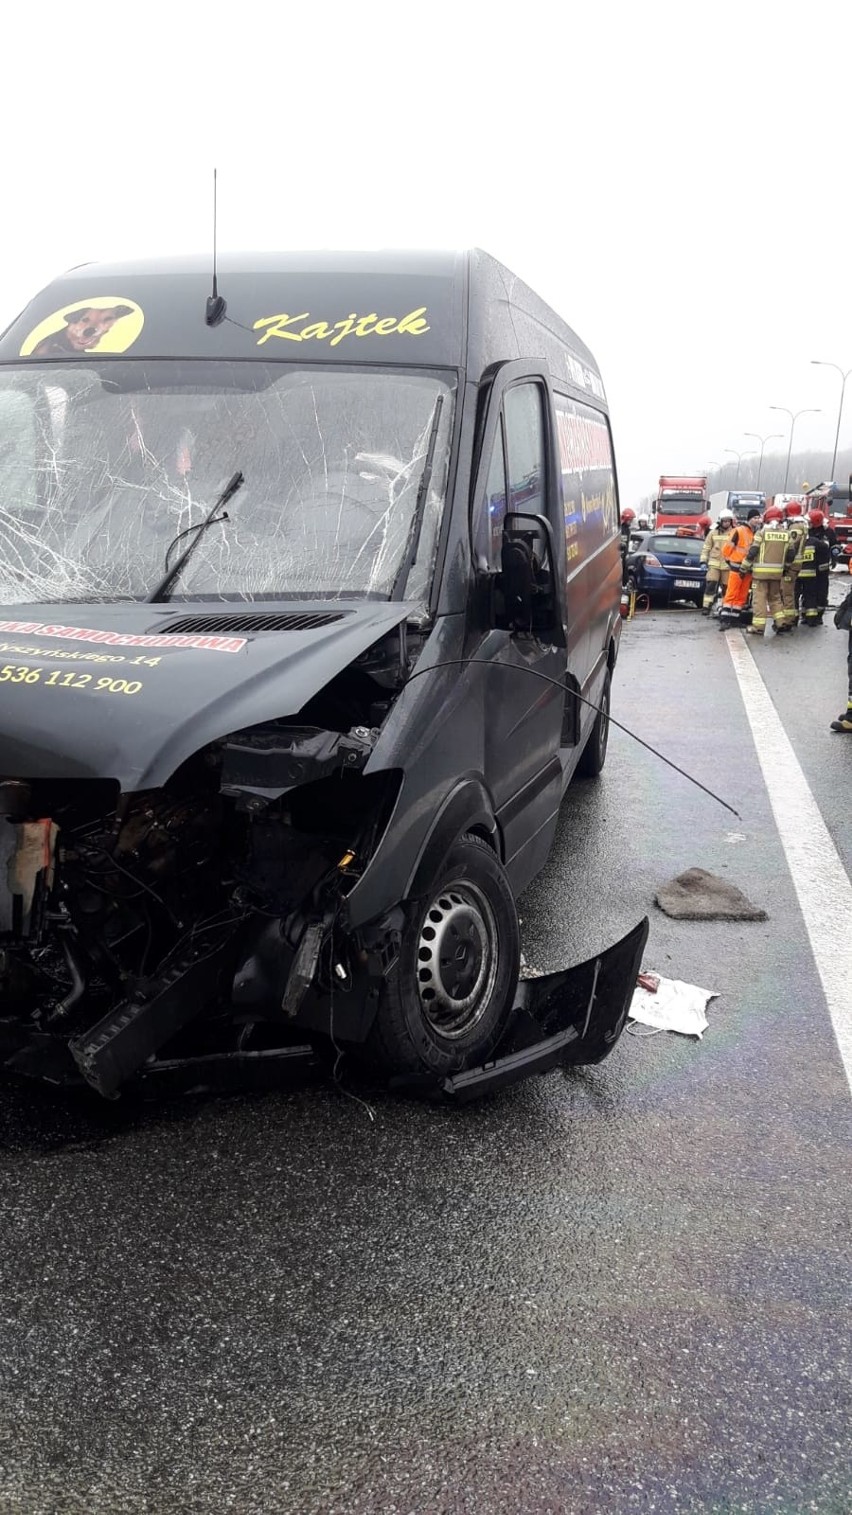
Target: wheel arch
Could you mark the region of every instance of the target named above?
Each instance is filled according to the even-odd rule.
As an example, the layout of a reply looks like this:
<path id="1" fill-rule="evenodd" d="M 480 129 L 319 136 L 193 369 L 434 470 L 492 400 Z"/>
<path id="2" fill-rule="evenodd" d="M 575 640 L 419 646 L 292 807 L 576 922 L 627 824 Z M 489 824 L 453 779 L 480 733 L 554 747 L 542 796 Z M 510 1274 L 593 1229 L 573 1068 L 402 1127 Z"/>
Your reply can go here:
<path id="1" fill-rule="evenodd" d="M 470 777 L 460 781 L 446 797 L 434 817 L 432 824 L 410 872 L 406 885 L 405 899 L 416 898 L 436 874 L 447 853 L 456 841 L 466 833 L 471 833 L 487 843 L 500 861 L 504 862 L 502 837 L 487 790 L 481 779 Z"/>

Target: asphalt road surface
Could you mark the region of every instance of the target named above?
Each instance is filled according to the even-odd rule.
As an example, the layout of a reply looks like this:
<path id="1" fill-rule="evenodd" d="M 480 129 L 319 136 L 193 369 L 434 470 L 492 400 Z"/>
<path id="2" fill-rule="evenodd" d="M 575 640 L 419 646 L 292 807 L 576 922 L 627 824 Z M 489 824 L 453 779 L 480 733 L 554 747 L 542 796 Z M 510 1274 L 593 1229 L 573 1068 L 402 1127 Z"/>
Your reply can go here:
<path id="1" fill-rule="evenodd" d="M 613 712 L 736 806 L 740 822 L 617 731 L 603 778 L 571 790 L 551 864 L 522 902 L 526 957 L 544 970 L 587 954 L 651 913 L 647 966 L 717 991 L 704 1040 L 628 1034 L 598 1069 L 549 1075 L 459 1113 L 387 1099 L 368 1110 L 333 1088 L 174 1103 L 136 1115 L 3 1091 L 0 1101 L 0 1511 L 31 1515 L 244 1512 L 248 1515 L 490 1515 L 643 1511 L 847 1515 L 852 1506 L 850 1435 L 850 1091 L 726 637 L 688 608 L 640 617 L 626 629 Z M 827 730 L 845 700 L 845 639 L 830 628 L 748 646 L 847 873 L 852 872 L 852 741 Z M 767 923 L 730 925 L 672 922 L 653 906 L 655 888 L 692 864 L 729 878 L 770 913 Z"/>

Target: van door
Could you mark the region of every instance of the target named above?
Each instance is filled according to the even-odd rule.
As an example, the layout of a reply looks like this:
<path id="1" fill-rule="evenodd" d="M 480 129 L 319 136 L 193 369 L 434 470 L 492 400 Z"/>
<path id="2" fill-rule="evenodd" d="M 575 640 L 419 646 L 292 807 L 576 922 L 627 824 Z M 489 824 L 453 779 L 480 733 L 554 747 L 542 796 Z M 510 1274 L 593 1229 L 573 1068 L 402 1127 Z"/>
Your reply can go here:
<path id="1" fill-rule="evenodd" d="M 543 377 L 521 379 L 504 388 L 498 405 L 494 395 L 475 488 L 472 525 L 475 561 L 494 583 L 499 607 L 502 552 L 508 515 L 544 515 L 553 528 L 557 561 L 552 565 L 554 608 L 552 627 L 538 629 L 537 634 L 492 626 L 475 652 L 477 660 L 486 660 L 493 666 L 483 670 L 485 706 L 484 769 L 503 838 L 506 868 L 517 891 L 541 868 L 550 849 L 561 797 L 562 775 L 559 753 L 565 694 L 532 673 L 545 674 L 559 683 L 565 671 L 564 632 L 564 535 L 559 534 L 552 406 L 548 386 Z"/>
<path id="2" fill-rule="evenodd" d="M 620 597 L 621 569 L 618 512 L 613 452 L 607 417 L 594 407 L 556 391 L 554 399 L 559 456 L 566 551 L 567 639 L 568 684 L 585 700 L 597 705 L 607 676 L 609 646 Z M 568 766 L 572 768 L 582 749 L 583 741 L 595 719 L 595 712 L 586 705 L 567 702 L 565 743 L 573 742 L 575 749 Z M 575 716 L 573 733 L 568 715 Z"/>

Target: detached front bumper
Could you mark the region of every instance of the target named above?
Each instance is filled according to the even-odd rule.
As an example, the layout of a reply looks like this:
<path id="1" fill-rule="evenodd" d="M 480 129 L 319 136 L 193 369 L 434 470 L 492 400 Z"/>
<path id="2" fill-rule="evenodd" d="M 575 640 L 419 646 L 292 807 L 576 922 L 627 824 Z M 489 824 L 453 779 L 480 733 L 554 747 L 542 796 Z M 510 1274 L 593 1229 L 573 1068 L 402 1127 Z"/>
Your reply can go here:
<path id="1" fill-rule="evenodd" d="M 519 982 L 514 1014 L 497 1056 L 483 1065 L 445 1079 L 441 1083 L 400 1081 L 395 1087 L 413 1089 L 429 1097 L 462 1104 L 558 1066 L 588 1065 L 600 1062 L 613 1050 L 625 1026 L 649 931 L 647 916 L 623 939 L 596 956 L 571 968 Z"/>

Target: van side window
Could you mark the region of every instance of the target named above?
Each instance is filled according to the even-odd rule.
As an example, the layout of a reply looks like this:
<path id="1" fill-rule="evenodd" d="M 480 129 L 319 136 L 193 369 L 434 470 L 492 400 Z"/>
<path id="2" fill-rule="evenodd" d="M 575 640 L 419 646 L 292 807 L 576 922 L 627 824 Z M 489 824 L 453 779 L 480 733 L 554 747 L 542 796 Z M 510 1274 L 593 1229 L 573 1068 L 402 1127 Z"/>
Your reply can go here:
<path id="1" fill-rule="evenodd" d="M 503 528 L 506 511 L 506 487 L 503 442 L 503 432 L 501 419 L 494 444 L 487 479 L 484 498 L 479 502 L 474 521 L 474 552 L 476 561 L 480 564 L 485 563 L 489 569 L 500 568 Z"/>
<path id="2" fill-rule="evenodd" d="M 554 398 L 566 545 L 567 574 L 569 579 L 606 541 L 617 535 L 619 527 L 614 463 L 609 428 L 605 415 L 591 407 L 556 392 Z"/>
<path id="3" fill-rule="evenodd" d="M 546 514 L 546 454 L 542 387 L 536 383 L 524 383 L 508 389 L 504 399 L 504 409 L 509 479 L 509 510 Z"/>

